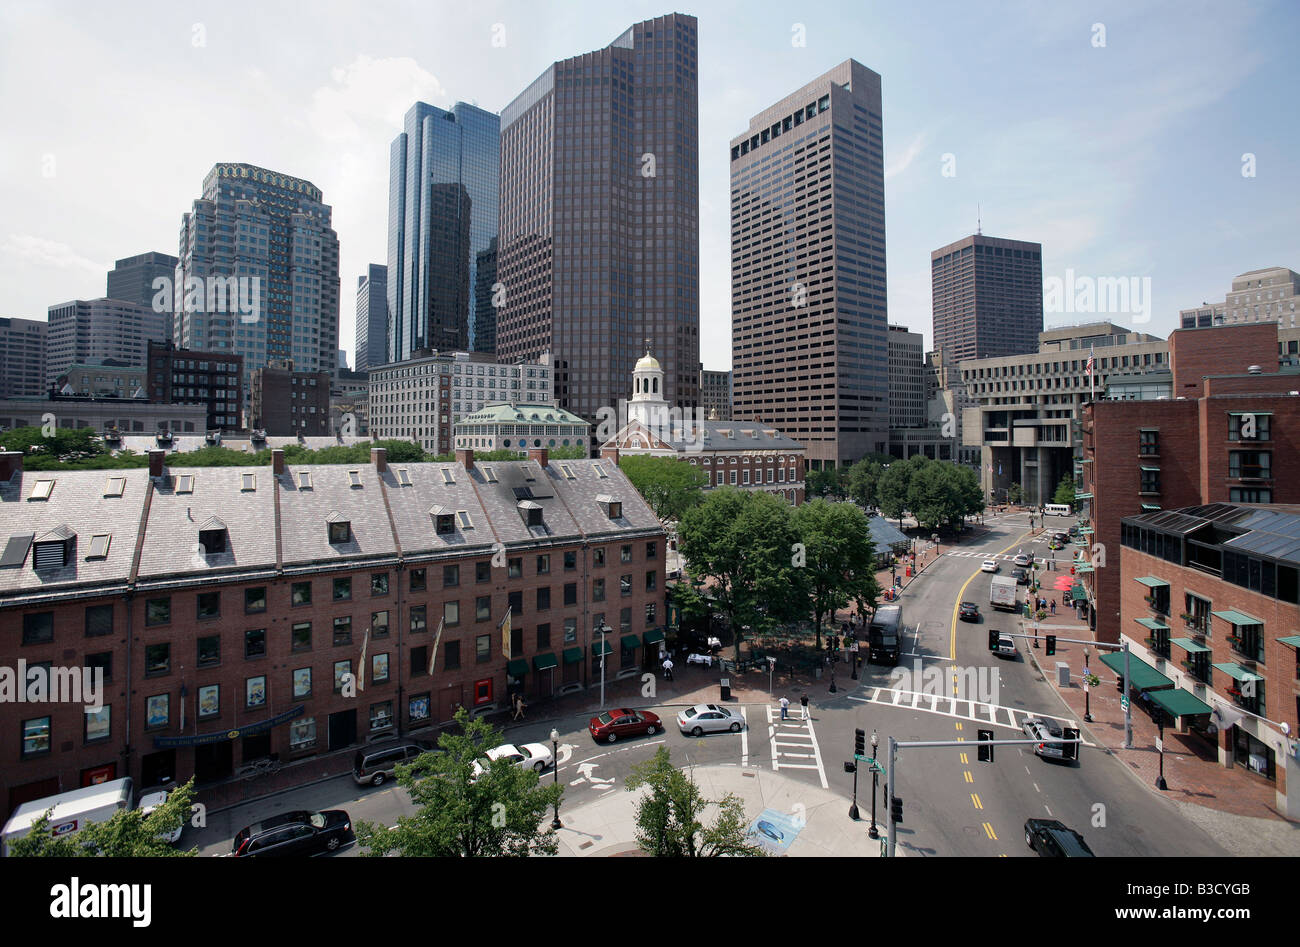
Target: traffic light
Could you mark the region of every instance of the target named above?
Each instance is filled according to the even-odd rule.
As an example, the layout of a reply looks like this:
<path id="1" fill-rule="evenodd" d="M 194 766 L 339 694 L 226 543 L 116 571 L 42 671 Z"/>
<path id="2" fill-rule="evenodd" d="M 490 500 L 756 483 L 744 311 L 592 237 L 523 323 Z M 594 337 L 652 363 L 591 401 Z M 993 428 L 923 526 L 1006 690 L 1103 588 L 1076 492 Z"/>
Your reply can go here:
<path id="1" fill-rule="evenodd" d="M 997 651 L 1000 634 L 997 629 L 990 628 L 988 632 L 988 647 L 991 652 Z"/>
<path id="2" fill-rule="evenodd" d="M 865 731 L 862 729 L 855 729 L 855 757 L 866 757 L 866 746 Z"/>
<path id="3" fill-rule="evenodd" d="M 903 820 L 903 803 L 901 798 L 896 796 L 891 798 L 891 819 L 894 824 L 902 824 Z"/>
<path id="4" fill-rule="evenodd" d="M 827 640 L 827 650 L 835 650 L 837 647 L 837 640 L 836 636 L 832 635 L 828 635 Z"/>
<path id="5" fill-rule="evenodd" d="M 978 747 L 978 761 L 983 762 L 994 762 L 994 747 L 990 745 L 984 745 L 982 743 Z M 994 731 L 981 729 L 977 731 L 979 741 L 993 740 L 994 736 Z"/>
<path id="6" fill-rule="evenodd" d="M 1054 655 L 1056 651 L 1056 635 L 1049 634 L 1045 636 L 1046 644 L 1045 655 L 1050 656 Z"/>

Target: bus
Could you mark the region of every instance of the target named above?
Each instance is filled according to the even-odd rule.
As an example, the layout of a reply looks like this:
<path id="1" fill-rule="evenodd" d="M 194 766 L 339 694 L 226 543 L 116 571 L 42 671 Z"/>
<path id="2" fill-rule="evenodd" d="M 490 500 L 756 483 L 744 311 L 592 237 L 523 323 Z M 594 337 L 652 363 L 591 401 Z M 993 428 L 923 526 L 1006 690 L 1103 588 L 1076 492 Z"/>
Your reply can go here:
<path id="1" fill-rule="evenodd" d="M 1042 509 L 1043 515 L 1052 515 L 1069 516 L 1072 512 L 1071 506 L 1067 504 L 1045 504 Z"/>
<path id="2" fill-rule="evenodd" d="M 901 617 L 901 605 L 891 604 L 877 607 L 868 628 L 868 663 L 881 663 L 896 667 L 899 661 L 900 647 L 899 639 L 902 628 Z"/>

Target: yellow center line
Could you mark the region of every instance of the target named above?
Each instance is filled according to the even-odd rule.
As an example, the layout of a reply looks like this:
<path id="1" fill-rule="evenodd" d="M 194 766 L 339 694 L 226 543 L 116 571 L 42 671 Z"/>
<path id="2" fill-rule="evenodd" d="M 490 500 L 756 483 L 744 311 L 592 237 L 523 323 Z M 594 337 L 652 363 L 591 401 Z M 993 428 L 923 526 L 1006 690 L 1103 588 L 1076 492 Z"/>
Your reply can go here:
<path id="1" fill-rule="evenodd" d="M 956 645 L 959 609 L 967 588 L 976 577 L 982 574 L 982 570 L 977 570 L 963 585 L 954 604 L 951 626 L 950 643 L 950 660 L 956 661 Z M 989 554 L 995 556 L 1004 554 L 1012 547 L 1023 543 L 1031 533 L 1027 532 L 997 553 Z"/>
<path id="2" fill-rule="evenodd" d="M 959 754 L 960 760 L 963 765 L 969 765 L 968 753 L 963 752 Z"/>
<path id="3" fill-rule="evenodd" d="M 973 775 L 969 770 L 965 770 L 964 773 L 965 781 L 968 783 L 973 783 Z"/>
<path id="4" fill-rule="evenodd" d="M 983 825 L 989 840 L 997 840 L 996 834 L 990 823 L 986 822 Z"/>
<path id="5" fill-rule="evenodd" d="M 969 796 L 972 800 L 974 806 L 978 811 L 983 809 L 982 803 L 978 795 L 978 794 L 973 793 Z"/>
<path id="6" fill-rule="evenodd" d="M 964 725 L 960 722 L 955 722 L 955 726 L 957 730 L 962 730 Z"/>

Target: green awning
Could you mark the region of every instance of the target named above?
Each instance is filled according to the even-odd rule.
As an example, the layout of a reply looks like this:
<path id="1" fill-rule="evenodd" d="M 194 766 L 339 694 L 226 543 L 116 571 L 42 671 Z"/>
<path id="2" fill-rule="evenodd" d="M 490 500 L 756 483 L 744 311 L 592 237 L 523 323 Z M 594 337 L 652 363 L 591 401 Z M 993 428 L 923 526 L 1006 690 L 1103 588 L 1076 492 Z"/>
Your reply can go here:
<path id="1" fill-rule="evenodd" d="M 1131 687 L 1139 691 L 1160 690 L 1174 687 L 1174 682 L 1131 653 L 1129 659 L 1131 679 Z M 1114 652 L 1101 655 L 1101 662 L 1122 678 L 1124 673 L 1125 657 L 1123 652 Z"/>
<path id="2" fill-rule="evenodd" d="M 1144 503 L 1140 507 L 1145 511 L 1159 511 L 1162 509 L 1160 505 L 1156 504 Z"/>
<path id="3" fill-rule="evenodd" d="M 1080 535 L 1091 535 L 1094 533 L 1094 529 L 1089 526 L 1080 527 L 1078 531 Z"/>
<path id="4" fill-rule="evenodd" d="M 1152 702 L 1161 707 L 1173 717 L 1212 713 L 1212 708 L 1189 692 L 1180 688 L 1175 688 L 1171 690 L 1154 692 L 1150 695 Z"/>
<path id="5" fill-rule="evenodd" d="M 543 671 L 552 669 L 558 666 L 558 660 L 554 654 L 550 652 L 536 655 L 533 660 L 534 668 L 539 671 Z"/>
<path id="6" fill-rule="evenodd" d="M 524 659 L 513 659 L 508 662 L 507 670 L 509 675 L 513 677 L 523 677 L 528 671 L 528 662 Z"/>
<path id="7" fill-rule="evenodd" d="M 664 631 L 660 629 L 655 629 L 644 633 L 643 638 L 644 643 L 648 646 L 661 642 L 665 639 Z"/>
<path id="8" fill-rule="evenodd" d="M 1238 682 L 1247 682 L 1264 680 L 1264 678 L 1233 662 L 1228 662 L 1211 665 L 1216 669 L 1226 674 Z"/>
<path id="9" fill-rule="evenodd" d="M 603 639 L 592 647 L 593 655 L 595 657 L 612 654 L 614 651 L 613 647 Z"/>
<path id="10" fill-rule="evenodd" d="M 580 647 L 571 647 L 564 650 L 562 655 L 564 665 L 573 664 L 581 661 L 583 657 L 583 649 Z"/>
<path id="11" fill-rule="evenodd" d="M 1136 581 L 1150 588 L 1168 587 L 1169 583 L 1162 579 L 1152 576 L 1146 576 L 1142 577 L 1137 577 Z"/>
<path id="12" fill-rule="evenodd" d="M 1155 619 L 1147 618 L 1137 618 L 1137 623 L 1150 630 L 1155 631 L 1168 631 L 1171 627 Z"/>
<path id="13" fill-rule="evenodd" d="M 1300 648 L 1300 635 L 1293 636 L 1282 637 L 1278 639 L 1279 643 L 1294 647 Z"/>
<path id="14" fill-rule="evenodd" d="M 1094 571 L 1093 566 L 1085 561 L 1084 562 L 1074 561 L 1072 566 L 1078 574 L 1089 574 Z"/>
<path id="15" fill-rule="evenodd" d="M 1085 459 L 1075 461 L 1075 463 L 1080 464 L 1094 463 L 1094 458 L 1083 458 Z"/>
<path id="16" fill-rule="evenodd" d="M 1248 415 L 1262 415 L 1271 416 L 1273 412 L 1267 411 L 1229 411 L 1228 414 L 1237 416 Z"/>
<path id="17" fill-rule="evenodd" d="M 1157 467 L 1140 466 L 1140 470 L 1144 472 L 1160 472 L 1161 468 Z"/>
<path id="18" fill-rule="evenodd" d="M 1089 492 L 1084 492 L 1082 493 L 1075 493 L 1075 500 L 1087 499 L 1091 499 L 1095 496 Z"/>
<path id="19" fill-rule="evenodd" d="M 1073 601 L 1087 601 L 1087 593 L 1085 588 L 1081 585 L 1075 585 L 1070 591 L 1070 596 Z"/>
<path id="20" fill-rule="evenodd" d="M 1171 643 L 1177 645 L 1182 648 L 1190 654 L 1207 653 L 1211 651 L 1210 648 L 1196 642 L 1189 638 L 1172 638 Z"/>
<path id="21" fill-rule="evenodd" d="M 632 650 L 641 646 L 642 642 L 640 638 L 633 634 L 621 635 L 620 642 L 624 650 Z"/>
<path id="22" fill-rule="evenodd" d="M 1212 615 L 1220 618 L 1236 626 L 1255 625 L 1260 625 L 1264 623 L 1261 620 L 1235 610 L 1225 610 L 1221 611 L 1213 611 Z"/>

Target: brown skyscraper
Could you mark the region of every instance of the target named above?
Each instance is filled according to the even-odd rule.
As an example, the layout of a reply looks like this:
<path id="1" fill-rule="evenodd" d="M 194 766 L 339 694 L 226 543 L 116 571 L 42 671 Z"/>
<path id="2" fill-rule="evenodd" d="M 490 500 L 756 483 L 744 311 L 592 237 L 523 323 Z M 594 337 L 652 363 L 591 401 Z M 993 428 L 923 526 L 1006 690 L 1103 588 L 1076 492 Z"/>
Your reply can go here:
<path id="1" fill-rule="evenodd" d="M 504 305 L 498 310 L 496 344 L 497 357 L 535 359 L 548 349 L 554 354 L 556 396 L 561 406 L 589 420 L 629 395 L 627 368 L 641 356 L 648 338 L 665 370 L 665 398 L 671 403 L 696 406 L 699 394 L 698 145 L 695 17 L 675 14 L 636 24 L 606 48 L 553 64 L 502 112 L 498 278 L 504 290 Z"/>
<path id="2" fill-rule="evenodd" d="M 882 129 L 880 75 L 850 59 L 753 118 L 746 133 L 731 140 L 733 419 L 763 421 L 805 446 L 812 470 L 852 462 L 869 452 L 886 452 L 888 436 L 888 370 Z"/>
<path id="3" fill-rule="evenodd" d="M 1027 354 L 1037 351 L 1038 335 L 1043 329 L 1043 293 L 1041 244 L 974 234 L 931 253 L 933 306 L 932 319 L 934 349 L 946 352 L 954 364 L 964 360 Z"/>

